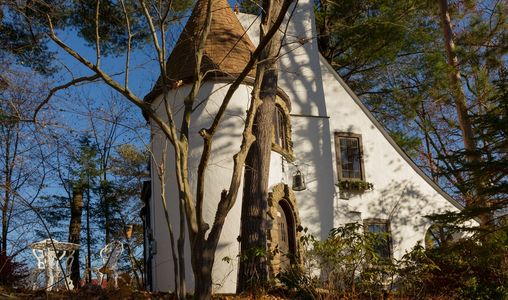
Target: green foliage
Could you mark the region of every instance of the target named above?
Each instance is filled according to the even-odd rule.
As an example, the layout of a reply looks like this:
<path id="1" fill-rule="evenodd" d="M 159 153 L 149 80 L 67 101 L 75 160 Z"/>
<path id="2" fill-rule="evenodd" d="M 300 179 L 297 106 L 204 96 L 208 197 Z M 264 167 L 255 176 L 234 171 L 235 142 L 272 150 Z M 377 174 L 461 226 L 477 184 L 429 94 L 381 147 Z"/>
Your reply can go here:
<path id="1" fill-rule="evenodd" d="M 377 234 L 364 233 L 363 224 L 352 223 L 331 230 L 329 237 L 323 241 L 316 240 L 311 236 L 303 236 L 304 242 L 308 243 L 308 248 L 305 257 L 304 269 L 295 266 L 280 273 L 277 277 L 288 289 L 297 293 L 301 299 L 313 299 L 318 296 L 321 291 L 326 290 L 328 294 L 333 295 L 332 299 L 353 298 L 366 296 L 371 297 L 381 297 L 384 290 L 395 269 L 392 263 L 379 255 L 377 248 L 382 241 Z M 320 276 L 316 277 L 319 272 Z"/>
<path id="2" fill-rule="evenodd" d="M 403 296 L 421 296 L 432 293 L 433 291 L 429 289 L 426 284 L 432 280 L 432 272 L 442 272 L 432 259 L 429 258 L 425 249 L 419 242 L 411 251 L 407 253 L 398 261 L 396 266 L 397 270 L 396 271 L 397 276 L 395 278 L 394 285 L 396 288 L 396 293 Z"/>
<path id="3" fill-rule="evenodd" d="M 483 234 L 475 238 L 464 239 L 445 247 L 428 250 L 426 254 L 436 264 L 436 268 L 425 274 L 427 278 L 425 285 L 427 289 L 436 295 L 442 294 L 459 299 L 506 299 L 508 296 L 508 262 L 506 259 L 508 256 L 508 228 L 502 227 L 487 235 Z"/>
<path id="4" fill-rule="evenodd" d="M 389 131 L 399 145 L 435 180 L 442 184 L 451 193 L 455 193 L 465 201 L 470 195 L 471 185 L 468 181 L 473 177 L 470 168 L 463 168 L 464 152 L 461 157 L 449 155 L 463 150 L 463 139 L 455 107 L 455 92 L 450 82 L 451 67 L 447 59 L 440 14 L 437 3 L 425 1 L 370 0 L 352 1 L 316 1 L 315 5 L 318 42 L 321 53 Z M 507 42 L 507 6 L 505 2 L 481 0 L 483 1 L 450 2 L 450 15 L 453 27 L 453 35 L 461 78 L 460 85 L 465 95 L 469 114 L 473 119 L 479 154 L 490 166 L 479 171 L 487 178 L 497 180 L 501 177 L 498 171 L 491 175 L 497 163 L 497 170 L 506 170 L 500 151 L 491 155 L 499 143 L 490 141 L 498 137 L 502 130 L 491 131 L 493 123 L 487 124 L 489 119 L 493 122 L 506 121 L 501 116 L 495 121 L 494 115 L 507 116 L 501 101 L 507 95 L 499 92 L 496 82 L 506 82 Z M 494 192 L 499 185 L 488 183 L 482 186 Z"/>
<path id="5" fill-rule="evenodd" d="M 73 189 L 77 189 L 82 191 L 87 195 L 92 195 L 97 183 L 96 177 L 99 175 L 97 164 L 98 164 L 97 147 L 91 142 L 91 137 L 87 135 L 83 135 L 78 139 L 76 147 L 76 151 L 68 154 L 68 157 L 59 157 L 59 162 L 66 165 L 60 172 L 61 181 L 65 194 L 58 194 L 42 196 L 39 209 L 41 214 L 51 227 L 51 233 L 54 238 L 61 240 L 68 240 L 68 227 L 69 213 L 71 206 Z M 100 223 L 101 209 L 91 199 L 91 203 L 85 207 L 90 209 L 91 221 L 95 224 Z M 43 230 L 38 232 L 39 238 L 46 238 L 49 234 Z M 95 244 L 98 237 L 94 237 L 92 243 Z M 89 198 L 85 196 L 85 203 L 88 204 Z"/>
<path id="6" fill-rule="evenodd" d="M 239 7 L 239 10 L 243 13 L 255 15 L 260 15 L 262 11 L 262 5 L 261 1 L 257 0 L 243 0 L 238 2 L 240 3 Z"/>
<path id="7" fill-rule="evenodd" d="M 380 256 L 377 249 L 381 240 L 377 234 L 364 233 L 363 225 L 358 223 L 351 223 L 344 226 L 332 229 L 327 240 L 320 242 L 315 242 L 313 246 L 313 253 L 319 258 L 322 265 L 322 279 L 326 288 L 346 297 L 356 297 L 360 293 L 367 293 L 372 295 L 381 292 L 385 281 L 390 271 L 391 263 Z"/>
<path id="8" fill-rule="evenodd" d="M 101 0 L 99 10 L 98 29 L 101 40 L 101 49 L 105 54 L 118 53 L 125 50 L 128 45 L 128 32 L 125 21 L 125 15 L 122 6 L 119 1 L 107 1 Z M 81 37 L 87 42 L 89 47 L 95 47 L 96 23 L 96 17 L 97 1 L 86 1 L 74 0 L 67 11 L 67 24 L 76 29 Z M 139 1 L 130 1 L 124 1 L 128 15 L 131 27 L 130 29 L 134 37 L 131 42 L 131 46 L 134 48 L 146 41 L 150 34 L 148 26 L 145 22 L 141 6 L 139 5 Z"/>
<path id="9" fill-rule="evenodd" d="M 456 151 L 456 157 L 450 159 L 456 159 L 457 163 L 461 168 L 474 174 L 469 180 L 465 182 L 463 188 L 469 189 L 476 188 L 478 196 L 488 198 L 494 210 L 501 209 L 508 206 L 508 110 L 508 70 L 503 72 L 501 78 L 495 82 L 492 96 L 484 109 L 474 114 L 472 119 L 478 132 L 478 139 L 480 142 L 477 153 L 482 159 L 477 163 L 465 161 L 464 157 L 467 153 L 464 151 Z M 475 183 L 473 180 L 480 181 Z"/>
<path id="10" fill-rule="evenodd" d="M 293 265 L 290 268 L 283 271 L 276 275 L 276 279 L 291 292 L 298 295 L 298 299 L 315 299 L 316 291 L 316 284 L 314 279 L 305 272 L 299 266 Z"/>
<path id="11" fill-rule="evenodd" d="M 418 136 L 399 130 L 391 130 L 390 135 L 394 140 L 410 157 L 414 157 L 418 155 L 418 150 L 422 145 L 422 140 Z"/>
<path id="12" fill-rule="evenodd" d="M 379 256 L 376 246 L 379 241 L 378 236 L 364 233 L 362 224 L 348 224 L 331 230 L 328 240 L 318 241 L 311 236 L 304 236 L 304 242 L 308 246 L 303 266 L 293 266 L 277 275 L 278 279 L 296 299 L 316 299 L 326 295 L 325 299 L 378 299 L 389 296 L 405 299 L 506 299 L 508 295 L 508 227 L 500 227 L 479 239 L 475 236 L 441 244 L 441 247 L 433 247 L 426 250 L 420 243 L 399 259 L 386 260 Z"/>
<path id="13" fill-rule="evenodd" d="M 458 213 L 446 214 L 432 217 L 439 222 L 454 223 L 478 217 L 483 217 L 495 223 L 508 207 L 508 129 L 507 125 L 508 111 L 508 94 L 507 71 L 501 73 L 500 79 L 496 81 L 492 91 L 492 96 L 484 108 L 473 114 L 471 119 L 476 129 L 478 136 L 478 146 L 477 150 L 470 152 L 460 149 L 452 152 L 443 158 L 454 164 L 456 170 L 470 175 L 456 185 L 462 190 L 475 192 L 470 194 L 470 201 L 475 204 Z M 482 159 L 478 161 L 472 161 L 467 158 L 470 153 Z M 442 172 L 446 174 L 447 170 Z"/>
<path id="14" fill-rule="evenodd" d="M 365 181 L 359 180 L 340 180 L 337 184 L 337 186 L 339 186 L 341 190 L 349 190 L 360 191 L 371 190 L 374 188 L 373 184 Z"/>
<path id="15" fill-rule="evenodd" d="M 149 173 L 147 167 L 149 159 L 148 152 L 140 150 L 136 146 L 129 144 L 123 144 L 118 147 L 115 154 L 111 159 L 111 172 L 115 179 L 111 183 L 110 197 L 112 200 L 110 204 L 113 208 L 113 219 L 112 226 L 117 238 L 124 238 L 125 227 L 129 224 L 134 225 L 134 236 L 133 241 L 136 246 L 142 245 L 142 228 L 141 220 L 138 213 L 142 205 L 139 194 L 142 188 L 143 182 L 149 178 Z"/>
<path id="16" fill-rule="evenodd" d="M 0 9 L 0 61 L 4 60 L 9 61 L 11 56 L 20 64 L 31 68 L 43 74 L 48 74 L 55 71 L 50 62 L 54 57 L 54 53 L 48 50 L 47 44 L 48 40 L 44 33 L 44 28 L 46 24 L 46 14 L 52 15 L 52 11 L 51 7 L 63 7 L 61 1 L 54 1 L 50 0 L 43 3 L 40 1 L 4 1 Z"/>
<path id="17" fill-rule="evenodd" d="M 77 165 L 71 170 L 70 175 L 73 177 L 70 180 L 72 185 L 78 188 L 83 189 L 91 188 L 92 181 L 99 175 L 98 164 L 98 152 L 97 145 L 92 145 L 91 137 L 85 135 L 80 138 L 78 151 L 76 154 L 76 159 Z"/>

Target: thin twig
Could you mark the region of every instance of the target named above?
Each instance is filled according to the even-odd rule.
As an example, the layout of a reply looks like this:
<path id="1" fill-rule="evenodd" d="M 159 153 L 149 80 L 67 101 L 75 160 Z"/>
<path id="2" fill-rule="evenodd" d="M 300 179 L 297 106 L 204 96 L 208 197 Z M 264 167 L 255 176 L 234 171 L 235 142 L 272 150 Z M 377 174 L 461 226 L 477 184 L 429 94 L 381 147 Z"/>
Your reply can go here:
<path id="1" fill-rule="evenodd" d="M 51 89 L 48 95 L 36 108 L 33 115 L 33 116 L 32 120 L 35 124 L 36 122 L 37 115 L 42 108 L 47 104 L 55 93 L 59 91 L 82 82 L 90 81 L 91 82 L 101 77 L 97 74 L 94 75 L 76 78 L 62 85 L 57 86 Z"/>
<path id="2" fill-rule="evenodd" d="M 99 18 L 100 4 L 100 0 L 97 0 L 96 3 L 95 22 L 96 45 L 96 66 L 99 67 L 100 65 L 100 59 L 101 55 L 100 48 L 100 43 L 99 24 Z"/>
<path id="3" fill-rule="evenodd" d="M 129 68 L 131 49 L 131 45 L 132 35 L 130 25 L 130 21 L 129 19 L 127 10 L 125 5 L 124 0 L 120 0 L 122 8 L 124 13 L 128 36 L 127 45 L 127 52 L 125 66 L 125 79 L 124 84 L 127 89 L 128 87 L 129 72 Z"/>

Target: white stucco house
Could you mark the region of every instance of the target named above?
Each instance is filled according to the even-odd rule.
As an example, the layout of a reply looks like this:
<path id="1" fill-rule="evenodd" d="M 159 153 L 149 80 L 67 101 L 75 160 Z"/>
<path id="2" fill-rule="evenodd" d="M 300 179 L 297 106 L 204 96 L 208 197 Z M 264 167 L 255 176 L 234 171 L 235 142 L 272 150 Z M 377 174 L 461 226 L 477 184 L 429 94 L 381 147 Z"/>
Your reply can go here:
<path id="1" fill-rule="evenodd" d="M 358 98 L 318 52 L 312 0 L 300 0 L 288 24 L 281 52 L 277 111 L 274 117 L 274 138 L 271 156 L 269 214 L 271 228 L 269 234 L 270 247 L 277 245 L 291 252 L 298 251 L 298 228 L 305 227 L 316 237 L 325 239 L 330 229 L 351 222 L 362 222 L 367 230 L 386 231 L 391 237 L 387 252 L 391 257 L 398 258 L 424 238 L 427 229 L 433 224 L 424 216 L 435 213 L 458 210 L 462 207 L 421 171 L 409 157 L 401 150 Z M 196 184 L 195 173 L 203 145 L 198 131 L 209 126 L 232 80 L 242 71 L 258 41 L 259 20 L 256 16 L 234 13 L 226 0 L 214 0 L 212 27 L 206 44 L 203 69 L 210 71 L 199 93 L 199 104 L 194 108 L 191 134 L 196 137 L 191 141 L 189 166 L 191 186 Z M 251 73 L 234 95 L 215 139 L 211 162 L 206 174 L 206 200 L 203 217 L 212 224 L 221 191 L 229 186 L 232 164 L 232 155 L 238 151 L 247 108 L 250 100 L 254 73 Z M 146 258 L 151 290 L 172 290 L 172 264 L 170 242 L 161 202 L 160 183 L 152 163 L 151 193 L 147 193 L 147 247 Z M 167 95 L 174 112 L 182 112 L 184 97 L 189 93 L 194 63 L 195 36 L 202 24 L 207 1 L 199 0 L 168 61 L 168 74 L 180 83 L 171 87 Z M 237 282 L 241 202 L 241 188 L 237 201 L 226 220 L 217 251 L 213 274 L 215 292 L 235 293 Z M 173 174 L 168 172 L 166 194 L 171 212 L 178 221 L 177 191 Z M 162 158 L 164 142 L 157 130 L 152 124 L 152 149 L 156 160 Z M 157 87 L 144 99 L 164 116 L 161 91 Z M 298 171 L 305 176 L 306 188 L 299 191 L 293 190 L 293 179 Z M 172 170 L 172 152 L 167 151 L 167 169 Z M 188 258 L 188 278 L 192 274 Z M 174 222 L 174 230 L 178 233 L 178 222 Z M 233 261 L 222 260 L 226 256 Z"/>

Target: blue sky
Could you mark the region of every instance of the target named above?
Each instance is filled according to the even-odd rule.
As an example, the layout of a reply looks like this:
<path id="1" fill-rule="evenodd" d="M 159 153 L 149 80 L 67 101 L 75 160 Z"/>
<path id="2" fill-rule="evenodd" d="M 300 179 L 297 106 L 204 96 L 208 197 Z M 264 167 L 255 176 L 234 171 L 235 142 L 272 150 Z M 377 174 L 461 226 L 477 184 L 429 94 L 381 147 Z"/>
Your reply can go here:
<path id="1" fill-rule="evenodd" d="M 64 119 L 72 121 L 70 123 L 78 133 L 80 129 L 86 129 L 87 124 L 80 122 L 81 118 L 79 111 L 82 107 L 75 103 L 77 97 L 91 98 L 98 107 L 104 106 L 104 100 L 110 98 L 116 94 L 118 98 L 124 100 L 134 107 L 131 103 L 113 89 L 100 81 L 67 89 L 58 93 L 52 102 L 65 112 L 66 110 L 70 115 L 63 115 Z M 155 50 L 150 40 L 144 47 L 132 50 L 129 75 L 129 87 L 138 97 L 143 98 L 152 88 L 160 73 Z M 61 70 L 54 77 L 52 87 L 62 84 L 73 78 L 92 75 L 93 73 L 50 40 L 49 46 L 51 51 L 57 52 L 56 59 L 53 63 Z M 57 31 L 57 36 L 82 56 L 95 63 L 96 59 L 95 45 L 87 45 L 75 30 Z M 125 60 L 125 52 L 117 56 L 111 55 L 101 57 L 101 67 L 109 74 L 117 74 L 114 78 L 123 84 L 124 80 Z M 173 23 L 166 37 L 168 45 L 168 55 L 188 18 L 184 18 L 177 23 Z M 138 108 L 134 108 L 132 117 L 135 122 L 145 122 Z M 233 8 L 237 1 L 229 0 L 230 4 Z"/>
<path id="2" fill-rule="evenodd" d="M 99 117 L 103 113 L 107 114 L 109 108 L 108 99 L 116 98 L 118 103 L 123 103 L 122 107 L 126 113 L 124 121 L 126 125 L 146 125 L 135 130 L 121 129 L 122 132 L 116 144 L 131 143 L 143 148 L 149 141 L 149 135 L 145 121 L 139 109 L 129 102 L 110 87 L 99 81 L 59 91 L 50 102 L 50 106 L 57 111 L 59 122 L 72 131 L 66 133 L 65 138 L 76 143 L 83 134 L 90 131 L 90 108 L 97 109 L 98 113 L 94 117 Z M 149 92 L 159 75 L 159 66 L 155 59 L 156 55 L 153 45 L 149 43 L 142 48 L 133 50 L 130 65 L 129 87 L 138 97 L 142 98 Z M 56 58 L 52 63 L 60 70 L 49 80 L 50 84 L 49 88 L 63 84 L 74 78 L 93 75 L 93 73 L 54 43 L 50 41 L 48 45 L 50 50 L 56 52 Z M 80 38 L 75 30 L 56 31 L 57 36 L 82 56 L 93 62 L 96 60 L 96 51 L 94 45 L 88 45 Z M 124 79 L 125 55 L 116 56 L 103 56 L 101 60 L 101 67 L 109 74 L 119 74 L 113 77 L 122 84 Z M 55 178 L 48 181 L 45 190 L 41 195 L 65 195 L 64 191 L 59 180 Z M 176 24 L 169 33 L 170 45 L 174 44 L 186 20 L 184 19 L 180 24 Z M 34 194 L 29 188 L 27 194 Z M 33 241 L 34 237 L 24 236 Z M 236 1 L 230 1 L 233 7 Z M 108 126 L 104 122 L 101 126 Z M 16 239 L 15 235 L 10 237 Z M 96 119 L 101 122 L 100 118 Z"/>

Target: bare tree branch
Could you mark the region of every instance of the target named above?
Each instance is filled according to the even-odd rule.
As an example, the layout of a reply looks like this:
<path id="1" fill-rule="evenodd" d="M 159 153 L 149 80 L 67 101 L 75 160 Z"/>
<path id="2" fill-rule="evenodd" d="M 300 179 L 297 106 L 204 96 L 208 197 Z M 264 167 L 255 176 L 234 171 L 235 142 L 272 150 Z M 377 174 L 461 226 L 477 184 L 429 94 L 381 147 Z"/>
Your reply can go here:
<path id="1" fill-rule="evenodd" d="M 75 85 L 79 83 L 86 82 L 88 81 L 91 82 L 101 77 L 97 74 L 94 75 L 85 77 L 80 77 L 72 80 L 62 85 L 57 86 L 51 89 L 48 95 L 36 108 L 33 115 L 32 121 L 36 123 L 37 115 L 42 108 L 47 104 L 55 93 L 59 91 Z"/>

